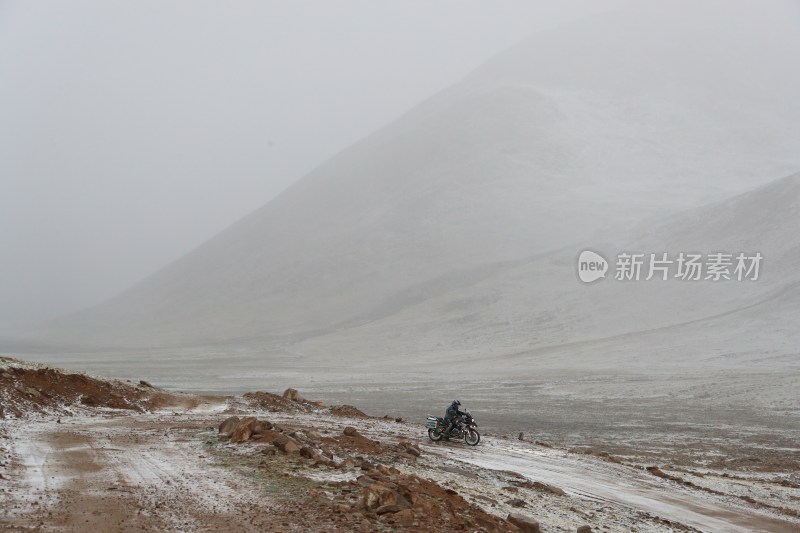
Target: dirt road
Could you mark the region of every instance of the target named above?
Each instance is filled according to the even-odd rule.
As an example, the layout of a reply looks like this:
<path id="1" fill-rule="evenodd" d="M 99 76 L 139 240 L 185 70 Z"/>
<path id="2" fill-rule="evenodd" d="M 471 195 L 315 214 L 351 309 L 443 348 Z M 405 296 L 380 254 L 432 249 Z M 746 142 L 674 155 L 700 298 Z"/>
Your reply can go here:
<path id="1" fill-rule="evenodd" d="M 689 489 L 641 470 L 591 457 L 582 456 L 555 449 L 525 447 L 506 441 L 496 441 L 468 451 L 447 451 L 462 461 L 486 468 L 515 471 L 531 479 L 559 487 L 571 496 L 616 504 L 630 508 L 642 510 L 703 531 L 757 532 L 799 531 L 800 526 L 748 507 L 735 499 Z"/>
<path id="2" fill-rule="evenodd" d="M 60 423 L 49 417 L 1 421 L 3 457 L 0 499 L 0 531 L 76 531 L 98 533 L 117 531 L 368 531 L 370 526 L 360 526 L 358 521 L 340 525 L 320 507 L 309 506 L 305 494 L 296 500 L 279 497 L 281 488 L 263 483 L 254 467 L 262 459 L 263 444 L 249 443 L 235 446 L 217 441 L 216 426 L 223 417 L 220 406 L 202 406 L 177 413 L 134 414 L 102 409 L 95 415 L 63 416 Z M 258 414 L 289 428 L 317 428 L 324 435 L 340 435 L 346 425 L 357 426 L 364 435 L 381 442 L 369 461 L 390 463 L 402 471 L 432 479 L 500 518 L 518 510 L 510 498 L 524 499 L 522 511 L 541 520 L 543 531 L 573 531 L 580 524 L 602 525 L 605 531 L 673 531 L 682 529 L 708 531 L 799 531 L 800 520 L 750 506 L 733 496 L 721 496 L 685 487 L 629 466 L 517 441 L 487 437 L 474 449 L 459 443 L 434 444 L 427 440 L 421 426 L 378 419 L 350 418 L 314 413 L 267 413 Z M 361 470 L 325 470 L 298 459 L 287 466 L 296 478 L 355 480 Z M 510 486 L 518 475 L 562 488 L 567 495 L 561 496 Z M 405 437 L 422 445 L 422 457 L 397 460 L 394 446 Z"/>
<path id="3" fill-rule="evenodd" d="M 192 421 L 172 421 L 170 416 L 117 416 L 64 418 L 63 423 L 28 421 L 15 424 L 10 449 L 11 462 L 16 465 L 7 475 L 10 486 L 6 489 L 2 520 L 6 529 L 54 531 L 210 531 L 247 530 L 274 525 L 274 517 L 270 517 L 271 501 L 245 476 L 215 466 L 203 456 L 197 423 Z"/>

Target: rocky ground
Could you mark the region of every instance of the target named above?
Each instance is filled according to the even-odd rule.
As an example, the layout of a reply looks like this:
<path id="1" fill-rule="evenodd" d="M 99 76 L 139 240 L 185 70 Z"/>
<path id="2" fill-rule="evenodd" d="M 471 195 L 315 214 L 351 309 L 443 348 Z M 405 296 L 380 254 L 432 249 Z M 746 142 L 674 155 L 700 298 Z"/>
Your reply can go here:
<path id="1" fill-rule="evenodd" d="M 486 436 L 475 449 L 458 442 L 431 443 L 421 425 L 394 418 L 373 418 L 350 406 L 327 407 L 307 400 L 291 388 L 282 395 L 258 392 L 232 398 L 173 394 L 140 383 L 103 380 L 7 359 L 0 359 L 0 396 L 3 416 L 0 428 L 0 531 L 567 531 L 800 531 L 800 475 L 784 471 L 715 469 L 712 465 L 662 463 L 657 457 L 622 455 L 596 448 L 564 449 L 543 442 Z"/>

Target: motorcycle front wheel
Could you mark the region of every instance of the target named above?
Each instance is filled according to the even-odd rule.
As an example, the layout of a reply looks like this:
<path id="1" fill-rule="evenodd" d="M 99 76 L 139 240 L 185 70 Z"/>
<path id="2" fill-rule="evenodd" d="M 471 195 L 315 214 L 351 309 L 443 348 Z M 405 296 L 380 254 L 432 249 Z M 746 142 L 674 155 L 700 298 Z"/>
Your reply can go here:
<path id="1" fill-rule="evenodd" d="M 431 440 L 435 442 L 441 441 L 442 437 L 441 431 L 442 430 L 430 428 L 432 429 L 428 429 L 428 435 Z"/>
<path id="2" fill-rule="evenodd" d="M 465 434 L 465 441 L 468 445 L 473 446 L 477 445 L 480 440 L 480 435 L 477 431 L 473 429 L 469 429 Z"/>

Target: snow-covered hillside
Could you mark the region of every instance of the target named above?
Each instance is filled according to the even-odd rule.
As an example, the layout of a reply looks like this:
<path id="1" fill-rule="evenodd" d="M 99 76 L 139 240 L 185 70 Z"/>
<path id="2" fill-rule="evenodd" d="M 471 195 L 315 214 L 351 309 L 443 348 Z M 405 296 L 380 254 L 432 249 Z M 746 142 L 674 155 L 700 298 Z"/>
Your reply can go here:
<path id="1" fill-rule="evenodd" d="M 799 281 L 800 244 L 796 227 L 800 217 L 800 173 L 731 199 L 641 224 L 631 237 L 617 241 L 582 242 L 602 251 L 611 262 L 620 251 L 667 254 L 674 260 L 680 252 L 762 254 L 758 279 L 685 281 L 675 278 L 676 268 L 673 264 L 668 282 L 656 276 L 648 282 L 646 267 L 639 281 L 616 281 L 613 263 L 605 279 L 589 285 L 580 282 L 575 273 L 580 244 L 517 262 L 499 263 L 459 287 L 364 324 L 316 337 L 292 346 L 291 350 L 310 358 L 330 359 L 331 354 L 368 353 L 372 365 L 388 364 L 399 356 L 411 365 L 420 361 L 444 364 L 469 361 L 497 372 L 515 373 L 525 368 L 652 370 L 656 369 L 689 370 L 700 362 L 717 368 L 758 367 L 763 370 L 788 367 L 787 355 L 795 353 L 799 334 L 791 325 L 800 317 Z"/>
<path id="2" fill-rule="evenodd" d="M 0 347 L 22 354 L 31 346 L 49 345 L 56 351 L 96 348 L 187 348 L 214 345 L 260 354 L 288 353 L 311 359 L 322 355 L 354 361 L 377 355 L 385 362 L 407 353 L 423 358 L 488 354 L 502 355 L 660 328 L 733 312 L 783 287 L 772 278 L 751 285 L 629 285 L 623 290 L 609 282 L 586 288 L 576 281 L 573 266 L 578 247 L 636 243 L 666 246 L 684 242 L 717 248 L 762 243 L 768 264 L 797 257 L 796 213 L 775 203 L 796 196 L 796 179 L 788 193 L 765 199 L 755 212 L 775 215 L 762 225 L 751 224 L 752 216 L 722 225 L 709 209 L 692 215 L 695 227 L 672 221 L 650 228 L 652 239 L 630 236 L 635 225 L 736 194 L 800 169 L 800 101 L 800 70 L 776 60 L 800 45 L 795 4 L 776 2 L 769 11 L 752 2 L 686 2 L 681 9 L 647 2 L 539 34 L 477 69 L 473 74 L 327 162 L 277 198 L 183 258 L 105 304 L 29 332 L 12 331 Z M 761 237 L 775 230 L 782 238 Z"/>

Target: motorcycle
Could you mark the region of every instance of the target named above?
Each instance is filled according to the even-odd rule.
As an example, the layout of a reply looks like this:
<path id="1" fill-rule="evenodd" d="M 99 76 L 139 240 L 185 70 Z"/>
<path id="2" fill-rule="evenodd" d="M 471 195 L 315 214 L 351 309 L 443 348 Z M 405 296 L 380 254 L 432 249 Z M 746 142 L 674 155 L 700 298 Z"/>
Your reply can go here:
<path id="1" fill-rule="evenodd" d="M 443 418 L 427 415 L 426 425 L 428 429 L 428 435 L 431 440 L 438 443 L 441 439 L 451 440 L 449 439 L 458 440 L 463 438 L 466 444 L 473 446 L 477 445 L 480 440 L 480 435 L 477 430 L 477 424 L 475 420 L 468 411 L 456 419 L 453 427 L 447 435 L 444 434 L 445 427 Z"/>

